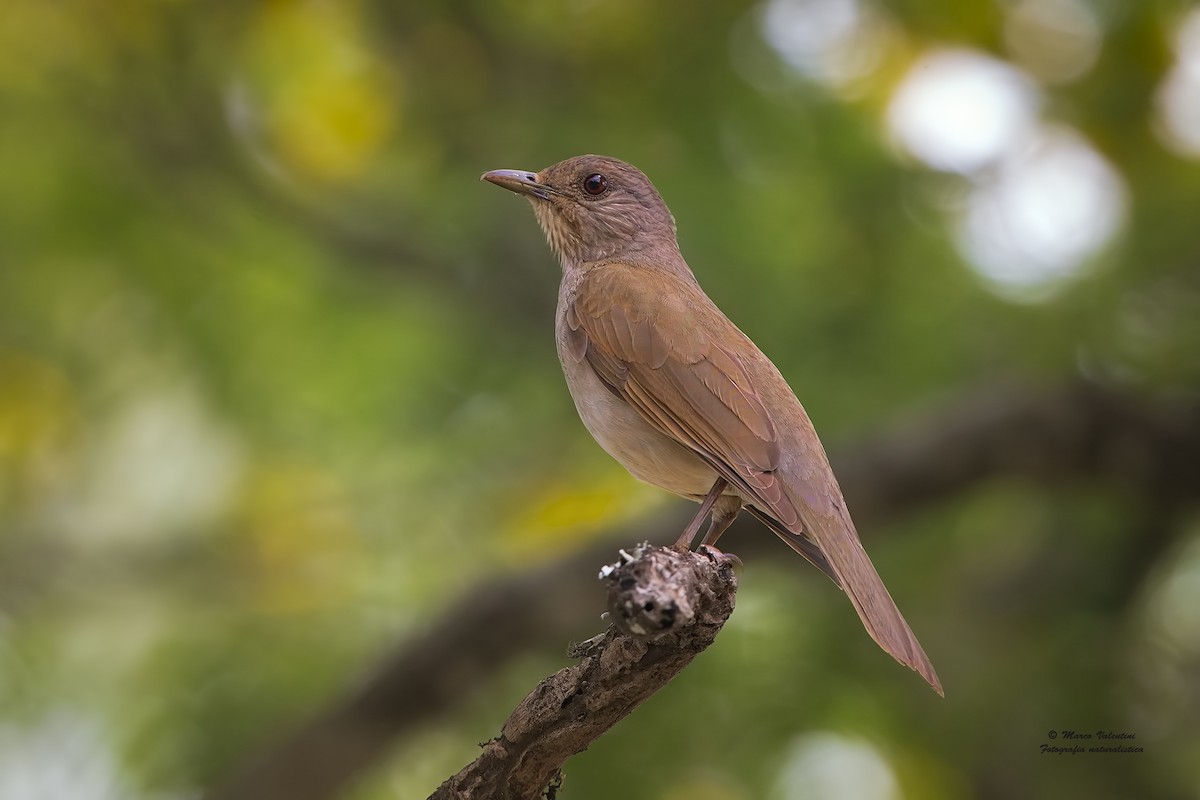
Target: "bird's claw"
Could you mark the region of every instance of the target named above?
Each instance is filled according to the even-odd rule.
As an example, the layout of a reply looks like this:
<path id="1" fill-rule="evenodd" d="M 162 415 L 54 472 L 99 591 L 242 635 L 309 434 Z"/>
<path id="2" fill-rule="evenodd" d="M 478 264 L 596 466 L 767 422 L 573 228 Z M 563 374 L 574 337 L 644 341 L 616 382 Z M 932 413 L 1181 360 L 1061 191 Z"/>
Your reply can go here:
<path id="1" fill-rule="evenodd" d="M 720 550 L 714 546 L 706 544 L 702 544 L 696 551 L 704 555 L 719 566 L 726 564 L 734 564 L 739 570 L 744 567 L 743 563 L 739 557 L 734 554 L 725 552 Z"/>

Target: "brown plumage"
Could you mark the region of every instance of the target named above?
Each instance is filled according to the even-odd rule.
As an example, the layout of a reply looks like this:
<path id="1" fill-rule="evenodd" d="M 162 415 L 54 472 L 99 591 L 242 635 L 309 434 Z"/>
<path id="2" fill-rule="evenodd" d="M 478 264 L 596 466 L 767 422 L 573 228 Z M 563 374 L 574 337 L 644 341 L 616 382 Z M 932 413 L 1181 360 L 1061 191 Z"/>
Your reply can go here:
<path id="1" fill-rule="evenodd" d="M 688 546 L 704 514 L 712 508 L 712 523 L 704 540 L 711 545 L 744 506 L 846 592 L 870 635 L 888 653 L 923 676 L 939 694 L 943 692 L 934 668 L 891 598 L 861 544 L 822 446 L 803 407 L 774 365 L 706 296 L 678 250 L 673 217 L 650 181 L 632 165 L 602 156 L 579 156 L 534 173 L 504 169 L 486 173 L 482 178 L 527 197 L 563 269 L 556 325 L 557 348 L 569 388 L 583 422 L 602 447 L 641 480 L 705 504 L 678 544 Z"/>

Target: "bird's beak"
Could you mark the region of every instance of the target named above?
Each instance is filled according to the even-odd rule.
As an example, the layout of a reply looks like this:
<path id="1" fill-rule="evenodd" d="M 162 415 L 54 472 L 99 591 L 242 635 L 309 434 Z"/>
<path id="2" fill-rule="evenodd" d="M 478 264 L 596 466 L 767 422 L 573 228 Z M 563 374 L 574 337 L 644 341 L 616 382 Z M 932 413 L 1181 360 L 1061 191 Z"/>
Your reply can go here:
<path id="1" fill-rule="evenodd" d="M 544 200 L 550 199 L 551 194 L 555 193 L 553 189 L 539 182 L 536 173 L 520 170 L 501 169 L 485 172 L 480 179 L 487 181 L 516 193 L 534 196 Z"/>

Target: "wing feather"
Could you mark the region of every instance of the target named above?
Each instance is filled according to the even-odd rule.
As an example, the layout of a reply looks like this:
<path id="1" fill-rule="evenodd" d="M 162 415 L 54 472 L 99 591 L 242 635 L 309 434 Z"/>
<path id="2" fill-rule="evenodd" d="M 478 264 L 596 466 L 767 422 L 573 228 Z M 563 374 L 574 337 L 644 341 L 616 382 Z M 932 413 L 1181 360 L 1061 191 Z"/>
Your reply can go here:
<path id="1" fill-rule="evenodd" d="M 799 523 L 800 513 L 774 473 L 781 457 L 778 432 L 742 361 L 693 322 L 691 310 L 669 297 L 637 295 L 637 281 L 614 281 L 613 270 L 595 270 L 585 278 L 566 312 L 569 353 L 587 362 L 603 382 L 634 407 L 650 424 L 698 454 L 751 500 L 790 527 Z M 669 339 L 663 331 L 678 332 Z"/>

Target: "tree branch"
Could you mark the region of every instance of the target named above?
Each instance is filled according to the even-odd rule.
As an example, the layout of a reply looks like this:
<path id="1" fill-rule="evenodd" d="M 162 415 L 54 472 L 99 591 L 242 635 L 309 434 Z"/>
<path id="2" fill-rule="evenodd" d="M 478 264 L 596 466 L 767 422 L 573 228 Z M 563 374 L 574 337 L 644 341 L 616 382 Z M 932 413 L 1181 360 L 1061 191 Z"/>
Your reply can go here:
<path id="1" fill-rule="evenodd" d="M 644 546 L 602 573 L 609 590 L 609 614 L 614 623 L 607 632 L 576 650 L 582 661 L 543 680 L 516 708 L 497 737 L 485 744 L 479 757 L 440 786 L 429 800 L 537 800 L 550 785 L 546 796 L 553 798 L 564 761 L 585 748 L 678 674 L 694 657 L 710 645 L 733 610 L 736 580 L 731 566 L 736 559 L 705 547 L 702 553 L 681 553 L 669 548 Z"/>

